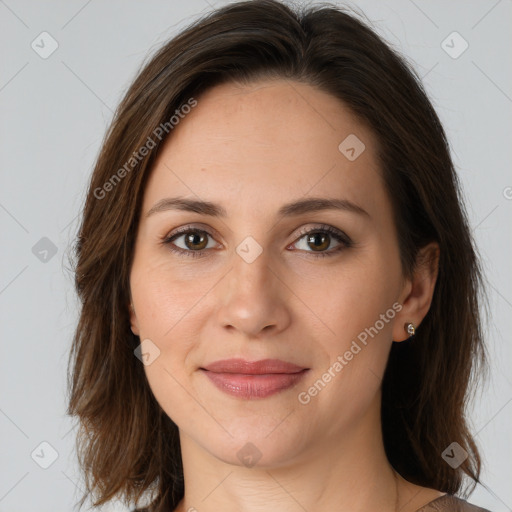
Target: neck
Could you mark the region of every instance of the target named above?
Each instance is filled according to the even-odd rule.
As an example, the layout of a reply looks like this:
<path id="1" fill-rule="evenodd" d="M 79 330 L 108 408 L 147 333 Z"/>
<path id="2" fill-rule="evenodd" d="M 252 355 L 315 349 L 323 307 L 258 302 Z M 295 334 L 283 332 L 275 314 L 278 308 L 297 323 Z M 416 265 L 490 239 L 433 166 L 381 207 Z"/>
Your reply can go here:
<path id="1" fill-rule="evenodd" d="M 180 431 L 185 483 L 185 496 L 176 511 L 227 512 L 265 512 L 269 510 L 278 510 L 284 512 L 335 510 L 341 512 L 361 512 L 371 510 L 390 512 L 397 510 L 397 494 L 405 481 L 397 478 L 385 454 L 380 425 L 380 396 L 379 400 L 357 424 L 345 430 L 341 435 L 337 432 L 329 432 L 294 458 L 265 467 L 251 467 L 229 464 L 212 455 L 195 441 Z"/>

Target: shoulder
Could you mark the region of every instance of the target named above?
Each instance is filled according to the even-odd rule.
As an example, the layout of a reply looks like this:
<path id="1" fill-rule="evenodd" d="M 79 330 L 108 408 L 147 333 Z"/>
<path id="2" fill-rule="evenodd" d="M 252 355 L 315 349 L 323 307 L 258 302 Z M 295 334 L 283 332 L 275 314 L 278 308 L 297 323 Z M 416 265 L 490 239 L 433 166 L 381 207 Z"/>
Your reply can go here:
<path id="1" fill-rule="evenodd" d="M 437 498 L 424 506 L 415 512 L 432 512 L 436 511 L 447 512 L 492 512 L 487 509 L 481 508 L 453 495 L 446 494 L 438 498 Z"/>

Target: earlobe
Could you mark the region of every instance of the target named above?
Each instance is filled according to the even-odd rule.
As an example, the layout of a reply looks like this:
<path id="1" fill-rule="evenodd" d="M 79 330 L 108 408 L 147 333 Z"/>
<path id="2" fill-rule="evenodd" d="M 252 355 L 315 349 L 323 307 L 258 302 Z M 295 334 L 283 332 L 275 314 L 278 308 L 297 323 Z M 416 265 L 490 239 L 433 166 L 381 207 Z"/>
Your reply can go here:
<path id="1" fill-rule="evenodd" d="M 398 342 L 408 340 L 414 335 L 420 324 L 430 308 L 438 275 L 439 261 L 439 256 L 440 252 L 438 242 L 432 242 L 419 250 L 412 277 L 407 282 L 407 287 L 406 296 L 402 303 L 402 308 L 396 319 L 393 331 L 393 340 Z"/>
<path id="2" fill-rule="evenodd" d="M 398 336 L 394 336 L 393 339 L 394 342 L 400 342 L 410 340 L 415 336 L 416 330 L 416 325 L 411 322 L 405 322 L 403 325 L 403 331 L 399 332 Z M 397 323 L 393 330 L 394 333 L 398 331 L 401 324 L 400 322 L 397 329 Z M 405 332 L 405 337 L 403 336 Z"/>

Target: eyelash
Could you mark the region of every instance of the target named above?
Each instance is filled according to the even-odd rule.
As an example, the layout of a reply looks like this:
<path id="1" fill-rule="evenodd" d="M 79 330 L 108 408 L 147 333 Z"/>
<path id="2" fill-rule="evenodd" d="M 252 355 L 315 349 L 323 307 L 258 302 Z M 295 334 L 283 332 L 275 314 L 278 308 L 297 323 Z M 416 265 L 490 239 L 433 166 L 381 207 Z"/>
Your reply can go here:
<path id="1" fill-rule="evenodd" d="M 314 258 L 318 258 L 332 256 L 345 249 L 353 246 L 352 240 L 344 233 L 328 225 L 322 225 L 318 227 L 302 230 L 299 235 L 294 244 L 306 236 L 313 233 L 322 234 L 328 234 L 341 244 L 338 247 L 329 251 L 313 252 L 315 251 L 305 251 L 312 254 Z M 213 236 L 207 231 L 189 226 L 185 226 L 176 230 L 175 232 L 165 237 L 160 243 L 168 247 L 170 251 L 180 256 L 197 258 L 205 256 L 205 249 L 196 251 L 177 248 L 172 242 L 181 235 L 192 233 L 204 233 L 213 238 Z"/>

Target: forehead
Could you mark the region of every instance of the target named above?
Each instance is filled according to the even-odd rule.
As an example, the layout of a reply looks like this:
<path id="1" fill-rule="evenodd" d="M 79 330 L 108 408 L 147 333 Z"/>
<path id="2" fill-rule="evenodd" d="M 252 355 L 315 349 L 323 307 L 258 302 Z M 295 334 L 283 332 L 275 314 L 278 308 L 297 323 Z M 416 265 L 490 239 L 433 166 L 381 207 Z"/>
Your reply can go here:
<path id="1" fill-rule="evenodd" d="M 213 88 L 197 98 L 197 104 L 172 130 L 156 160 L 145 190 L 143 210 L 147 212 L 156 201 L 168 195 L 200 198 L 224 204 L 229 214 L 270 211 L 290 199 L 297 199 L 308 195 L 342 198 L 369 205 L 386 199 L 376 154 L 377 142 L 371 131 L 337 98 L 306 84 L 281 80 L 269 80 L 242 86 L 230 82 Z M 230 212 L 230 203 L 238 212 Z"/>

